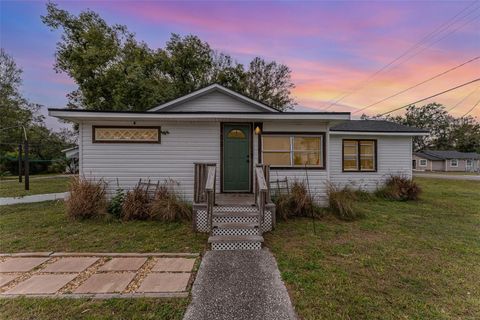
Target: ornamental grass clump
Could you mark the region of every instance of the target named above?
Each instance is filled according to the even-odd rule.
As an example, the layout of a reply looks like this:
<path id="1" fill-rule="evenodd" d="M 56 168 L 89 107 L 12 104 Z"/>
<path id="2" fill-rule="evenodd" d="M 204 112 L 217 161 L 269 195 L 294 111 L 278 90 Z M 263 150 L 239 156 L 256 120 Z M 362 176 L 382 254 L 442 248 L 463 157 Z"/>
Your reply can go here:
<path id="1" fill-rule="evenodd" d="M 161 185 L 155 193 L 154 197 L 149 205 L 149 218 L 153 220 L 167 221 L 171 222 L 172 221 L 186 220 L 190 219 L 192 214 L 191 209 L 186 202 L 181 199 L 173 190 L 169 190 L 165 185 Z"/>
<path id="2" fill-rule="evenodd" d="M 392 175 L 386 181 L 384 187 L 376 191 L 377 196 L 385 198 L 390 200 L 403 201 L 418 200 L 419 196 L 422 191 L 419 185 L 411 179 L 404 176 Z"/>
<path id="3" fill-rule="evenodd" d="M 285 220 L 292 217 L 307 217 L 317 212 L 311 197 L 306 187 L 305 183 L 297 181 L 293 183 L 289 194 L 281 194 L 277 196 L 274 200 L 278 216 Z"/>
<path id="4" fill-rule="evenodd" d="M 127 192 L 123 200 L 122 209 L 122 215 L 124 220 L 145 220 L 149 219 L 149 203 L 150 201 L 147 189 L 138 183 L 135 188 Z"/>
<path id="5" fill-rule="evenodd" d="M 363 217 L 363 214 L 356 207 L 356 203 L 360 195 L 363 194 L 357 191 L 353 190 L 347 186 L 340 188 L 332 184 L 328 184 L 328 201 L 329 207 L 333 214 L 338 218 L 342 220 L 348 221 L 352 221 Z"/>
<path id="6" fill-rule="evenodd" d="M 70 183 L 69 191 L 70 193 L 65 203 L 68 216 L 74 219 L 84 219 L 98 217 L 105 214 L 107 205 L 105 188 L 106 186 L 103 180 L 96 181 L 92 181 L 79 177 L 74 177 Z"/>

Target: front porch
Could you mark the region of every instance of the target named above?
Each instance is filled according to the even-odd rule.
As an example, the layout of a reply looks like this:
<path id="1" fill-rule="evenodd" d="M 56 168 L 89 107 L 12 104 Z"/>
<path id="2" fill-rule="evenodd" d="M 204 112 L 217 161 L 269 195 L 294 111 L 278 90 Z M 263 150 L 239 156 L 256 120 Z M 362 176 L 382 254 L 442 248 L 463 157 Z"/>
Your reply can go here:
<path id="1" fill-rule="evenodd" d="M 263 233 L 272 230 L 275 225 L 275 205 L 271 202 L 269 187 L 266 179 L 269 175 L 269 166 L 257 165 L 255 169 L 254 182 L 254 193 L 216 193 L 216 173 L 217 169 L 215 164 L 197 163 L 195 167 L 195 184 L 193 214 L 193 227 L 194 231 L 210 233 L 208 241 L 211 245 L 212 250 L 244 250 L 261 249 L 263 241 Z"/>

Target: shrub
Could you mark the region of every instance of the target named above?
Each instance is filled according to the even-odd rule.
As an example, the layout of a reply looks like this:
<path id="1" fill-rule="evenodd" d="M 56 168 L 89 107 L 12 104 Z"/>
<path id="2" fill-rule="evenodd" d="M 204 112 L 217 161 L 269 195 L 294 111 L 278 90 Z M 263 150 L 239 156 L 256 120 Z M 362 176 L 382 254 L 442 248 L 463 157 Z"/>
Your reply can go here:
<path id="1" fill-rule="evenodd" d="M 317 211 L 310 195 L 309 194 L 305 184 L 302 182 L 294 182 L 292 186 L 289 194 L 282 194 L 278 195 L 274 201 L 276 205 L 276 209 L 278 216 L 285 220 L 291 217 L 303 217 L 310 216 Z"/>
<path id="2" fill-rule="evenodd" d="M 328 185 L 328 199 L 329 207 L 336 217 L 342 220 L 351 221 L 363 217 L 363 215 L 355 206 L 356 201 L 361 197 L 362 198 L 366 197 L 365 193 L 350 189 L 349 187 L 339 188 L 332 184 Z"/>
<path id="3" fill-rule="evenodd" d="M 417 200 L 422 190 L 418 184 L 411 179 L 401 176 L 392 175 L 387 179 L 384 187 L 376 191 L 376 195 L 387 199 L 400 201 Z"/>
<path id="4" fill-rule="evenodd" d="M 80 177 L 74 177 L 70 183 L 70 189 L 69 187 L 70 194 L 66 201 L 66 207 L 68 216 L 77 219 L 83 219 L 95 217 L 105 214 L 106 203 L 105 192 L 105 184 L 102 180 L 96 181 L 90 181 Z"/>
<path id="5" fill-rule="evenodd" d="M 127 192 L 124 198 L 122 206 L 123 220 L 147 220 L 149 217 L 149 212 L 148 208 L 149 204 L 149 198 L 147 190 L 139 184 L 135 188 Z"/>
<path id="6" fill-rule="evenodd" d="M 112 198 L 109 204 L 108 208 L 108 212 L 117 218 L 122 218 L 122 208 L 124 200 L 125 194 L 123 189 L 118 187 L 115 194 Z"/>
<path id="7" fill-rule="evenodd" d="M 174 191 L 169 191 L 167 187 L 163 184 L 156 192 L 152 201 L 149 206 L 149 218 L 154 220 L 167 221 L 174 221 L 190 219 L 191 217 L 191 208 L 181 199 L 176 195 Z"/>

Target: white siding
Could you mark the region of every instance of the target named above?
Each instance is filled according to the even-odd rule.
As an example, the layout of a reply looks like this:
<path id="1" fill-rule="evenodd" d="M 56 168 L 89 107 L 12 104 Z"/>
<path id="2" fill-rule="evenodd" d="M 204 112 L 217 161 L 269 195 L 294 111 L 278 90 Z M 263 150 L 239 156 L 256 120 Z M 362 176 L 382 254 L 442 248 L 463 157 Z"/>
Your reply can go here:
<path id="1" fill-rule="evenodd" d="M 219 168 L 220 163 L 219 153 L 220 147 L 220 124 L 216 122 L 166 122 L 158 123 L 137 121 L 136 125 L 160 125 L 163 131 L 169 131 L 168 135 L 161 135 L 161 144 L 123 143 L 92 143 L 92 125 L 132 125 L 128 122 L 102 123 L 98 122 L 83 123 L 81 127 L 80 151 L 81 157 L 81 174 L 90 179 L 104 179 L 108 184 L 108 191 L 112 192 L 116 189 L 117 177 L 121 187 L 127 190 L 135 186 L 141 177 L 144 180 L 161 181 L 172 178 L 181 184 L 177 189 L 188 201 L 192 201 L 194 181 L 194 162 L 215 162 Z M 219 190 L 219 175 L 217 170 L 217 190 Z"/>
<path id="2" fill-rule="evenodd" d="M 246 103 L 221 92 L 214 91 L 188 101 L 167 107 L 166 107 L 160 111 L 181 112 L 204 111 L 217 112 L 256 112 L 265 111 L 254 105 Z"/>
<path id="3" fill-rule="evenodd" d="M 350 135 L 346 136 L 334 135 L 330 135 L 330 142 L 329 158 L 330 162 L 330 181 L 337 186 L 343 186 L 347 185 L 369 191 L 373 191 L 384 183 L 385 179 L 392 175 L 402 175 L 411 178 L 412 174 L 412 150 L 411 137 L 376 136 L 354 136 Z M 377 139 L 377 172 L 342 172 L 342 139 Z"/>

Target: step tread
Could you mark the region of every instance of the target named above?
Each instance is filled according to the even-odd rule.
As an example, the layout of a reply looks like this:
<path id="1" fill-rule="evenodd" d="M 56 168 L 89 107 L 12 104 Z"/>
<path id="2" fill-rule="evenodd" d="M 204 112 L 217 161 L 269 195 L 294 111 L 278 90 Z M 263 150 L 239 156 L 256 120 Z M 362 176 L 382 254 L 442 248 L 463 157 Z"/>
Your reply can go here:
<path id="1" fill-rule="evenodd" d="M 213 215 L 215 217 L 257 217 L 259 214 L 259 212 L 249 212 L 235 211 L 231 212 L 227 211 L 216 211 L 218 212 L 214 212 Z"/>
<path id="2" fill-rule="evenodd" d="M 259 225 L 257 222 L 251 223 L 245 223 L 233 222 L 229 223 L 213 222 L 213 227 L 216 227 L 224 229 L 247 229 L 259 227 Z"/>
<path id="3" fill-rule="evenodd" d="M 263 242 L 264 238 L 262 236 L 254 235 L 230 235 L 226 236 L 211 236 L 207 239 L 209 243 L 216 242 Z"/>

